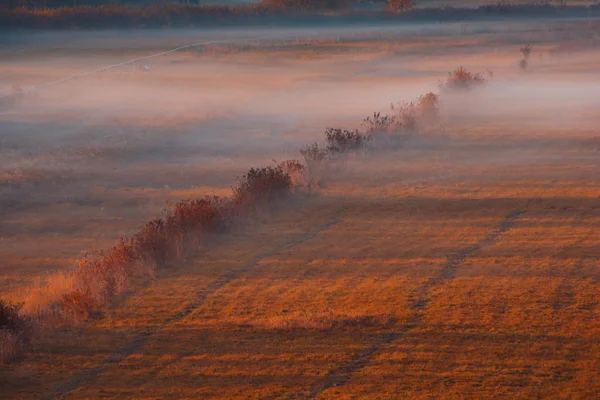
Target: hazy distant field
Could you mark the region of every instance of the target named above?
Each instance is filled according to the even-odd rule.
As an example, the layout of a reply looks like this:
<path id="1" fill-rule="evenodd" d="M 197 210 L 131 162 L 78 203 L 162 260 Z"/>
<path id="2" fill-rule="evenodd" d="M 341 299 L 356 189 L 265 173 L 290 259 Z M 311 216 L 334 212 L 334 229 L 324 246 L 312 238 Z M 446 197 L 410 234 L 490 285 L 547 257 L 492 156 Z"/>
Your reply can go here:
<path id="1" fill-rule="evenodd" d="M 493 75 L 488 85 L 466 94 L 442 96 L 442 123 L 398 149 L 351 157 L 319 190 L 219 236 L 181 267 L 159 274 L 153 282 L 134 291 L 103 318 L 69 330 L 48 332 L 48 340 L 28 357 L 0 369 L 0 398 L 141 398 L 524 398 L 600 398 L 600 75 L 600 23 L 540 21 L 530 23 L 481 23 L 420 25 L 400 28 L 293 31 L 160 31 L 15 34 L 0 43 L 0 95 L 192 43 L 243 38 L 249 40 L 193 47 L 31 91 L 16 102 L 0 104 L 0 297 L 19 300 L 48 272 L 69 266 L 85 249 L 103 249 L 160 213 L 166 201 L 209 193 L 229 194 L 235 178 L 251 167 L 300 156 L 298 150 L 307 143 L 321 141 L 326 127 L 359 128 L 363 118 L 438 88 L 435 84 L 458 66 Z M 527 70 L 518 68 L 519 47 L 531 43 L 533 50 Z M 320 328 L 323 319 L 333 327 Z"/>

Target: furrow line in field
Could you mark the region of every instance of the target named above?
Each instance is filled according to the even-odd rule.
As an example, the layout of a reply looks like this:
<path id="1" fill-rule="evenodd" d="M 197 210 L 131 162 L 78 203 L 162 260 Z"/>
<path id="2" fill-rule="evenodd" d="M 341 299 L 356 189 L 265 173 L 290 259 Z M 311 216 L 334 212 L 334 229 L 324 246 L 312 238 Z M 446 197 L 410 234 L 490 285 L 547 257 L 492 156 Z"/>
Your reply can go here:
<path id="1" fill-rule="evenodd" d="M 484 247 L 494 244 L 499 240 L 500 235 L 511 229 L 524 211 L 520 210 L 515 210 L 506 215 L 500 224 L 484 238 L 478 242 L 462 249 L 457 254 L 449 255 L 439 274 L 431 278 L 422 286 L 416 290 L 414 303 L 409 307 L 414 313 L 412 320 L 400 330 L 384 333 L 376 336 L 368 346 L 354 355 L 348 362 L 343 364 L 322 379 L 317 382 L 306 392 L 296 397 L 303 399 L 312 399 L 316 398 L 327 389 L 346 385 L 352 377 L 372 361 L 378 353 L 412 329 L 419 325 L 424 313 L 428 306 L 432 289 L 446 283 L 454 278 L 458 270 L 467 258 Z"/>
<path id="2" fill-rule="evenodd" d="M 170 325 L 180 321 L 204 304 L 207 298 L 233 281 L 260 265 L 260 263 L 282 252 L 309 241 L 342 221 L 340 217 L 336 217 L 312 231 L 269 252 L 264 253 L 248 261 L 241 268 L 226 272 L 202 290 L 198 291 L 194 299 L 185 306 L 183 310 L 169 318 L 163 325 L 146 330 L 110 356 L 100 365 L 83 371 L 61 386 L 57 388 L 48 396 L 43 398 L 52 399 L 62 397 L 90 382 L 103 373 L 109 372 L 112 368 L 131 355 L 141 351 L 150 338 L 159 333 Z"/>

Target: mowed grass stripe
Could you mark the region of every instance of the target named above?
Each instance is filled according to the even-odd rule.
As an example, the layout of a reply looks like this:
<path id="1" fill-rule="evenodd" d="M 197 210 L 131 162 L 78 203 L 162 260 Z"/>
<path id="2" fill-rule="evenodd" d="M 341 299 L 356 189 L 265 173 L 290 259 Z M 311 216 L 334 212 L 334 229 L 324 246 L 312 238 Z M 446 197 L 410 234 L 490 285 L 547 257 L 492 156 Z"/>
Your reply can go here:
<path id="1" fill-rule="evenodd" d="M 87 369 L 78 374 L 65 384 L 58 387 L 48 396 L 43 399 L 51 399 L 64 397 L 71 392 L 80 388 L 100 375 L 109 371 L 131 355 L 140 352 L 149 339 L 163 330 L 168 326 L 180 321 L 204 304 L 207 298 L 234 280 L 242 276 L 265 260 L 269 259 L 282 252 L 309 241 L 342 221 L 340 217 L 334 216 L 330 220 L 296 239 L 279 246 L 272 250 L 255 257 L 248 261 L 239 269 L 228 271 L 212 282 L 205 288 L 199 291 L 194 299 L 186 305 L 183 309 L 166 320 L 165 324 L 150 328 L 140 334 L 105 360 L 101 365 Z"/>
<path id="2" fill-rule="evenodd" d="M 514 210 L 504 217 L 500 224 L 484 238 L 475 244 L 465 247 L 457 253 L 447 256 L 447 260 L 438 275 L 431 278 L 422 286 L 417 289 L 414 302 L 410 308 L 415 312 L 411 322 L 400 330 L 377 335 L 370 345 L 358 352 L 347 362 L 313 385 L 307 393 L 300 394 L 295 398 L 308 399 L 314 399 L 329 388 L 346 385 L 354 375 L 372 361 L 378 352 L 398 339 L 419 324 L 429 303 L 429 295 L 432 289 L 454 278 L 457 271 L 466 258 L 472 255 L 485 246 L 489 246 L 497 242 L 501 234 L 512 228 L 518 219 L 524 212 L 523 210 Z"/>

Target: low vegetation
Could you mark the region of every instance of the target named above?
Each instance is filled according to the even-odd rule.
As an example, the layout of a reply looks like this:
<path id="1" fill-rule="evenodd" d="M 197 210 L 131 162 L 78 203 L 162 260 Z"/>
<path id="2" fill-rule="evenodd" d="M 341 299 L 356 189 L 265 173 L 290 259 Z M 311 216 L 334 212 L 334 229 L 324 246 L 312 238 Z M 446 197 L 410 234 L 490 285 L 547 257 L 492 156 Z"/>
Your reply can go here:
<path id="1" fill-rule="evenodd" d="M 357 150 L 365 146 L 373 137 L 361 133 L 357 130 L 353 131 L 333 128 L 329 128 L 325 130 L 326 143 L 327 141 L 326 151 L 332 154 L 339 154 Z"/>
<path id="2" fill-rule="evenodd" d="M 234 189 L 234 199 L 236 203 L 246 206 L 251 206 L 259 204 L 269 203 L 281 197 L 288 195 L 293 185 L 291 176 L 286 172 L 281 165 L 258 168 L 251 168 L 240 180 L 238 184 Z"/>
<path id="3" fill-rule="evenodd" d="M 183 200 L 174 204 L 168 204 L 161 217 L 149 221 L 130 237 L 121 238 L 111 249 L 89 253 L 75 264 L 74 268 L 56 273 L 32 290 L 23 307 L 0 301 L 0 334 L 3 344 L 0 350 L 0 360 L 10 360 L 28 343 L 31 321 L 48 326 L 78 323 L 101 316 L 106 309 L 115 306 L 123 295 L 135 287 L 136 282 L 152 279 L 159 269 L 171 267 L 185 260 L 190 251 L 197 247 L 208 235 L 224 231 L 239 219 L 247 217 L 261 207 L 266 207 L 302 188 L 311 190 L 322 182 L 322 173 L 331 161 L 365 148 L 369 144 L 390 138 L 405 140 L 439 119 L 439 94 L 428 93 L 413 101 L 390 106 L 392 114 L 375 113 L 363 121 L 362 131 L 328 128 L 325 132 L 326 146 L 322 147 L 316 142 L 299 150 L 306 163 L 295 160 L 287 160 L 263 167 L 250 169 L 237 181 L 231 197 L 206 196 L 202 198 Z M 339 314 L 323 311 L 310 313 L 302 312 L 283 315 L 270 321 L 269 327 L 277 329 L 324 329 L 388 325 L 389 320 L 380 316 Z M 461 67 L 449 76 L 445 86 L 463 88 L 482 84 L 486 81 L 468 72 Z"/>
<path id="4" fill-rule="evenodd" d="M 352 9 L 353 3 L 351 0 L 262 0 L 262 4 L 272 10 L 287 11 L 315 12 L 324 11 L 346 11 Z"/>
<path id="5" fill-rule="evenodd" d="M 308 185 L 309 180 L 307 167 L 302 163 L 298 160 L 287 160 L 280 162 L 274 161 L 277 166 L 286 174 L 290 177 L 292 186 L 291 186 L 295 191 L 300 190 Z"/>
<path id="6" fill-rule="evenodd" d="M 30 341 L 32 328 L 29 320 L 23 316 L 20 312 L 23 305 L 0 300 L 0 365 L 13 359 L 19 355 L 22 350 Z"/>
<path id="7" fill-rule="evenodd" d="M 205 235 L 223 231 L 239 217 L 246 215 L 260 207 L 289 194 L 293 186 L 292 173 L 301 173 L 305 167 L 296 160 L 287 160 L 278 165 L 250 169 L 233 189 L 233 195 L 230 199 L 213 196 L 184 200 L 167 206 L 162 217 L 154 219 L 144 225 L 131 237 L 119 239 L 116 245 L 105 251 L 91 252 L 77 262 L 73 269 L 53 275 L 31 292 L 27 302 L 26 311 L 40 322 L 51 325 L 86 321 L 90 318 L 99 317 L 106 308 L 111 306 L 139 280 L 151 279 L 159 268 L 166 268 L 185 260 L 188 253 L 200 243 Z"/>
<path id="8" fill-rule="evenodd" d="M 445 91 L 465 91 L 470 90 L 476 87 L 481 86 L 487 83 L 487 79 L 480 73 L 471 73 L 461 66 L 457 69 L 449 73 L 445 81 L 439 83 L 440 90 Z"/>
<path id="9" fill-rule="evenodd" d="M 531 45 L 526 45 L 520 48 L 521 55 L 521 58 L 519 62 L 519 67 L 524 71 L 526 70 L 529 64 L 529 58 L 532 51 L 532 49 Z"/>
<path id="10" fill-rule="evenodd" d="M 394 13 L 403 12 L 411 9 L 414 8 L 415 4 L 414 0 L 388 0 L 385 9 Z"/>

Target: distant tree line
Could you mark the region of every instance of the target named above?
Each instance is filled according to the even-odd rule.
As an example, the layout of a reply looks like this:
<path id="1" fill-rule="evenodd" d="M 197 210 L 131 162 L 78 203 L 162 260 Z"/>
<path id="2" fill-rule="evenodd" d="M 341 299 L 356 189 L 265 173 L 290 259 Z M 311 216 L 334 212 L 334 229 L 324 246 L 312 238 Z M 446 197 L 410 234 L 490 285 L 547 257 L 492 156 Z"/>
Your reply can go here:
<path id="1" fill-rule="evenodd" d="M 114 1 L 100 0 L 0 0 L 0 8 L 16 9 L 17 8 L 39 9 L 48 8 L 69 7 L 82 6 L 94 6 L 105 5 L 114 3 Z M 127 5 L 125 0 L 124 5 Z M 137 5 L 140 3 L 134 3 Z"/>

